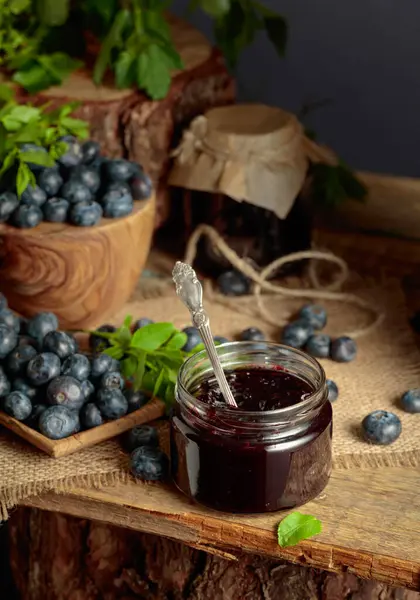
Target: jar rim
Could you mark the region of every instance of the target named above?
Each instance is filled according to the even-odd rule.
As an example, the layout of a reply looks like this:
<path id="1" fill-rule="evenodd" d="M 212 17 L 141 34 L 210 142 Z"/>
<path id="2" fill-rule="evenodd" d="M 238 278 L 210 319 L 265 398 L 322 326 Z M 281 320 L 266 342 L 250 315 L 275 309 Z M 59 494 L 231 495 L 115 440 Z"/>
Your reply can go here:
<path id="1" fill-rule="evenodd" d="M 246 348 L 256 350 L 261 348 L 262 344 L 268 350 L 281 350 L 297 358 L 301 357 L 303 361 L 310 364 L 316 371 L 319 376 L 319 383 L 312 393 L 305 395 L 304 399 L 290 406 L 266 411 L 247 411 L 234 408 L 227 406 L 213 406 L 212 408 L 216 414 L 230 416 L 234 415 L 243 418 L 259 419 L 264 418 L 285 417 L 298 413 L 302 410 L 311 408 L 315 401 L 319 399 L 320 392 L 325 388 L 326 382 L 326 374 L 321 364 L 313 357 L 301 350 L 280 343 L 260 341 L 256 342 L 242 341 L 235 341 L 217 345 L 216 350 L 229 348 L 233 350 L 238 348 L 238 352 Z M 188 397 L 192 399 L 197 407 L 205 410 L 209 408 L 209 405 L 191 394 L 182 381 L 182 376 L 197 360 L 207 357 L 207 349 L 203 349 L 188 358 L 181 367 L 178 374 L 177 384 Z"/>

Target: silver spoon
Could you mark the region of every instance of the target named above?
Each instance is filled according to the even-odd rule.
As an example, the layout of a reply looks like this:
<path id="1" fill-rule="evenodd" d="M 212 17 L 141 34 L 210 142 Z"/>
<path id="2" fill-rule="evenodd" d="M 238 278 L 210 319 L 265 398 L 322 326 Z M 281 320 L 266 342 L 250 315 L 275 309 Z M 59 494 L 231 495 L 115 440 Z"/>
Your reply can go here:
<path id="1" fill-rule="evenodd" d="M 230 406 L 237 408 L 237 404 L 229 387 L 217 353 L 210 327 L 209 318 L 202 305 L 203 292 L 202 287 L 193 268 L 190 265 L 177 261 L 173 270 L 172 275 L 176 288 L 176 293 L 190 312 L 193 324 L 199 331 L 208 354 L 217 381 L 225 401 Z"/>

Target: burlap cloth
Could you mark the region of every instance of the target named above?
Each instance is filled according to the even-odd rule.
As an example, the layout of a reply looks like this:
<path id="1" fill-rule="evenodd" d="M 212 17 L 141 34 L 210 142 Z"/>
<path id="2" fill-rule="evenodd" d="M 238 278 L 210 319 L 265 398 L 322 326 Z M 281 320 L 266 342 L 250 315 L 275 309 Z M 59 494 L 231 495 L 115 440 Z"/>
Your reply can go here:
<path id="1" fill-rule="evenodd" d="M 420 464 L 420 417 L 401 412 L 397 402 L 404 390 L 420 386 L 420 355 L 408 324 L 404 295 L 397 280 L 390 280 L 381 286 L 365 280 L 357 279 L 350 284 L 351 290 L 383 307 L 386 312 L 385 322 L 373 332 L 358 341 L 359 353 L 355 361 L 348 364 L 340 364 L 325 360 L 323 364 L 328 377 L 336 381 L 340 391 L 339 399 L 334 403 L 334 468 L 340 469 L 401 466 L 414 467 Z M 0 436 L 0 498 L 1 518 L 7 518 L 9 509 L 26 497 L 50 490 L 64 492 L 72 487 L 110 485 L 128 480 L 128 459 L 118 441 L 110 441 L 61 459 L 54 459 L 20 441 L 11 434 L 3 432 Z M 114 319 L 118 324 L 127 313 L 139 318 L 145 316 L 158 320 L 170 320 L 180 327 L 188 325 L 188 313 L 174 294 L 173 287 L 163 280 L 158 280 L 153 284 L 146 286 L 147 292 L 141 291 Z M 255 298 L 242 298 L 226 303 L 216 297 L 206 303 L 215 334 L 233 337 L 250 325 L 259 326 L 271 340 L 279 340 L 280 328 L 268 326 L 255 313 Z M 391 447 L 370 446 L 360 438 L 359 431 L 361 421 L 365 415 L 376 408 L 395 411 L 402 420 L 403 430 L 401 437 Z M 361 310 L 354 306 L 325 302 L 329 312 L 328 332 L 335 335 L 361 325 L 367 317 Z M 268 298 L 267 304 L 273 315 L 277 314 L 280 322 L 293 313 L 303 302 L 281 299 L 277 296 Z"/>

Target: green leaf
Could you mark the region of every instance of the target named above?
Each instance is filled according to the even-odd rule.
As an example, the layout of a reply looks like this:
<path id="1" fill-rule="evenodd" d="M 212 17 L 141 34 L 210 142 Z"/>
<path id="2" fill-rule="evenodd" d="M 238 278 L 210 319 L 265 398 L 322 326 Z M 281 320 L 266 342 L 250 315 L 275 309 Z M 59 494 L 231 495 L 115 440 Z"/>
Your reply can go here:
<path id="1" fill-rule="evenodd" d="M 24 152 L 20 152 L 19 156 L 22 161 L 26 163 L 32 163 L 46 167 L 53 167 L 55 164 L 55 162 L 48 153 L 40 151 L 28 151 Z"/>
<path id="2" fill-rule="evenodd" d="M 157 397 L 161 388 L 162 382 L 163 384 L 164 376 L 165 374 L 163 369 L 162 369 L 159 374 L 154 386 L 152 394 L 153 397 Z"/>
<path id="3" fill-rule="evenodd" d="M 230 66 L 235 68 L 241 51 L 253 41 L 257 31 L 263 27 L 263 22 L 252 6 L 245 9 L 240 0 L 233 0 L 230 11 L 223 17 L 216 20 L 215 25 L 215 34 L 217 43 L 223 52 Z"/>
<path id="4" fill-rule="evenodd" d="M 264 17 L 264 25 L 268 36 L 275 48 L 280 57 L 284 57 L 286 49 L 288 36 L 288 28 L 286 20 L 282 16 L 278 15 L 276 16 Z"/>
<path id="5" fill-rule="evenodd" d="M 322 524 L 318 519 L 310 515 L 306 515 L 296 511 L 291 513 L 280 522 L 278 526 L 278 543 L 282 548 L 296 545 L 301 541 L 309 538 L 320 533 L 322 530 Z"/>
<path id="6" fill-rule="evenodd" d="M 121 371 L 123 375 L 126 379 L 131 378 L 136 372 L 138 365 L 138 361 L 136 357 L 134 356 L 129 356 L 123 360 L 121 364 Z"/>
<path id="7" fill-rule="evenodd" d="M 128 329 L 130 329 L 132 322 L 133 318 L 131 315 L 127 315 L 124 320 L 123 322 L 123 326 Z"/>
<path id="8" fill-rule="evenodd" d="M 74 70 L 81 67 L 83 63 L 79 60 L 77 60 L 62 52 L 56 52 L 49 55 L 39 55 L 37 58 L 38 61 L 44 68 L 58 83 L 62 83 Z"/>
<path id="9" fill-rule="evenodd" d="M 40 117 L 41 112 L 38 108 L 28 105 L 19 105 L 14 107 L 10 110 L 9 115 L 11 118 L 16 120 L 23 124 L 27 124 L 31 121 Z"/>
<path id="10" fill-rule="evenodd" d="M 3 161 L 3 163 L 0 170 L 0 177 L 14 165 L 16 161 L 17 157 L 17 149 L 15 148 L 11 150 L 10 150 Z"/>
<path id="11" fill-rule="evenodd" d="M 31 1 L 32 0 L 9 0 L 8 5 L 9 10 L 12 14 L 17 15 L 23 12 L 30 7 Z"/>
<path id="12" fill-rule="evenodd" d="M 124 356 L 124 352 L 123 349 L 117 346 L 111 346 L 113 347 L 106 348 L 103 352 L 103 353 L 108 355 L 117 360 L 122 360 L 120 359 Z"/>
<path id="13" fill-rule="evenodd" d="M 171 78 L 170 71 L 165 60 L 162 60 L 162 50 L 157 44 L 151 44 L 145 48 L 141 52 L 137 59 L 137 83 L 140 89 L 144 89 L 152 99 L 159 100 L 165 98 L 169 90 L 171 83 Z"/>
<path id="14" fill-rule="evenodd" d="M 166 387 L 166 388 L 163 400 L 169 406 L 170 406 L 174 403 L 175 399 L 175 387 L 172 383 L 168 383 Z"/>
<path id="15" fill-rule="evenodd" d="M 32 173 L 28 166 L 25 163 L 21 162 L 18 168 L 16 180 L 16 188 L 18 197 L 20 198 L 22 194 L 30 184 L 32 180 Z"/>
<path id="16" fill-rule="evenodd" d="M 360 201 L 366 200 L 365 199 L 368 191 L 366 187 L 354 174 L 345 164 L 342 163 L 337 166 L 337 171 L 339 180 L 347 198 Z"/>
<path id="17" fill-rule="evenodd" d="M 67 20 L 69 15 L 69 0 L 35 0 L 35 5 L 39 20 L 44 25 L 50 27 L 62 26 Z"/>
<path id="18" fill-rule="evenodd" d="M 47 72 L 43 66 L 32 60 L 32 63 L 24 68 L 16 71 L 11 79 L 20 85 L 30 93 L 36 93 L 53 85 L 59 82 Z"/>
<path id="19" fill-rule="evenodd" d="M 0 160 L 2 160 L 4 156 L 6 151 L 7 133 L 7 132 L 3 124 L 0 123 Z"/>
<path id="20" fill-rule="evenodd" d="M 141 328 L 134 333 L 131 340 L 131 346 L 137 348 L 150 352 L 155 351 L 166 342 L 167 342 L 172 335 L 176 330 L 172 323 L 152 323 Z"/>
<path id="21" fill-rule="evenodd" d="M 89 126 L 87 122 L 83 120 L 70 117 L 64 117 L 60 120 L 60 124 L 65 127 L 68 132 L 76 136 L 76 137 L 85 138 L 87 137 L 89 130 Z"/>
<path id="22" fill-rule="evenodd" d="M 132 54 L 127 51 L 122 51 L 119 55 L 115 63 L 114 70 L 115 68 L 115 80 L 117 88 L 121 89 L 128 88 L 132 86 L 135 80 L 135 68 L 136 58 Z"/>
<path id="23" fill-rule="evenodd" d="M 204 11 L 208 14 L 213 17 L 220 17 L 224 15 L 229 12 L 231 4 L 231 0 L 200 0 L 199 5 L 202 9 Z"/>
<path id="24" fill-rule="evenodd" d="M 12 88 L 5 84 L 0 84 L 0 101 L 4 102 L 8 102 L 11 101 L 14 95 Z"/>
<path id="25" fill-rule="evenodd" d="M 98 85 L 102 82 L 104 76 L 107 69 L 111 63 L 111 56 L 113 49 L 117 47 L 122 41 L 122 34 L 124 29 L 132 18 L 132 13 L 128 10 L 125 9 L 118 12 L 109 31 L 102 44 L 100 53 L 96 61 L 93 72 L 93 79 L 95 84 Z"/>
<path id="26" fill-rule="evenodd" d="M 139 391 L 144 384 L 145 369 L 147 354 L 146 356 L 146 352 L 143 352 L 137 356 L 137 365 L 133 385 L 135 391 Z"/>
<path id="27" fill-rule="evenodd" d="M 177 332 L 169 339 L 170 340 L 166 343 L 165 348 L 172 349 L 177 349 L 181 350 L 186 343 L 188 338 L 186 333 L 182 332 Z"/>

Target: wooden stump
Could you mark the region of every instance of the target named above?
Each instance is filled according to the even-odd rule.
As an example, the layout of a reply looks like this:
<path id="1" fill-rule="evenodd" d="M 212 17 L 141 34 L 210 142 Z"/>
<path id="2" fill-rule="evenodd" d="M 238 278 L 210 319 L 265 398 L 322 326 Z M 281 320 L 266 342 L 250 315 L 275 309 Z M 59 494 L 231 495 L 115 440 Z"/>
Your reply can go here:
<path id="1" fill-rule="evenodd" d="M 166 181 L 170 157 L 169 152 L 181 131 L 194 117 L 212 107 L 233 103 L 235 95 L 234 83 L 227 70 L 220 52 L 213 49 L 205 37 L 190 25 L 179 19 L 171 16 L 169 20 L 175 45 L 184 63 L 184 69 L 173 73 L 172 85 L 166 98 L 161 101 L 153 101 L 141 92 L 133 90 L 118 90 L 108 84 L 98 87 L 93 84 L 90 73 L 81 71 L 74 74 L 60 87 L 53 87 L 29 99 L 37 105 L 50 101 L 53 107 L 69 101 L 78 101 L 82 103 L 75 114 L 89 122 L 91 127 L 91 137 L 100 143 L 103 152 L 113 157 L 124 156 L 140 163 L 152 178 L 157 189 L 157 209 L 156 224 L 160 225 L 167 217 L 169 209 Z M 28 96 L 21 95 L 23 101 Z"/>
<path id="2" fill-rule="evenodd" d="M 22 600 L 135 600 L 141 598 L 147 600 L 383 600 L 420 600 L 419 593 L 360 579 L 350 573 L 334 574 L 246 555 L 227 558 L 211 555 L 167 539 L 36 509 L 19 509 L 12 517 L 9 525 L 12 572 Z"/>

